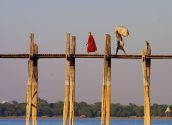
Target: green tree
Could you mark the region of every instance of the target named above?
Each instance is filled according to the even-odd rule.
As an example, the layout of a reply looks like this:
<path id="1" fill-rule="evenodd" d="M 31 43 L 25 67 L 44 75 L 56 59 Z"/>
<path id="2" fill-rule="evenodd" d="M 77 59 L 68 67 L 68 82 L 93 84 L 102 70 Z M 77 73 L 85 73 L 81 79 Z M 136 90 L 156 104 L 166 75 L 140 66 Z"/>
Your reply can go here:
<path id="1" fill-rule="evenodd" d="M 42 99 L 38 98 L 38 116 L 52 116 L 53 115 L 49 107 L 49 105 L 47 101 Z"/>
<path id="2" fill-rule="evenodd" d="M 80 102 L 79 105 L 78 109 L 78 113 L 80 116 L 83 115 L 87 117 L 93 117 L 93 112 L 91 106 L 89 105 L 85 102 Z"/>
<path id="3" fill-rule="evenodd" d="M 116 117 L 122 117 L 123 116 L 122 112 L 123 114 L 123 106 L 119 103 L 115 103 L 117 104 L 112 103 L 111 106 L 111 116 Z"/>
<path id="4" fill-rule="evenodd" d="M 51 111 L 53 116 L 62 116 L 63 114 L 63 103 L 64 102 L 60 101 L 55 103 L 51 103 L 50 102 L 49 107 Z"/>
<path id="5" fill-rule="evenodd" d="M 154 116 L 158 116 L 159 114 L 159 110 L 158 112 L 159 108 L 158 104 L 153 104 L 151 107 L 151 115 Z"/>
<path id="6" fill-rule="evenodd" d="M 98 102 L 94 103 L 92 106 L 91 104 L 92 107 L 93 117 L 100 117 L 101 115 L 101 102 Z"/>

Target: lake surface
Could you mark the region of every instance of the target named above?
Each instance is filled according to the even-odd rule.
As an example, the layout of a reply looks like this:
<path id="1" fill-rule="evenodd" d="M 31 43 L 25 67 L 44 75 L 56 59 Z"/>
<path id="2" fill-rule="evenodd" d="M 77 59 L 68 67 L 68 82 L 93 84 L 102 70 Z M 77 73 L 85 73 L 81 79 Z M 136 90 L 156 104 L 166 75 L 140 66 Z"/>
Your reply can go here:
<path id="1" fill-rule="evenodd" d="M 125 119 L 123 120 L 111 119 L 111 125 L 143 125 L 143 120 L 131 120 Z M 0 119 L 0 125 L 25 125 L 25 119 Z M 100 119 L 75 119 L 75 125 L 100 125 Z M 53 119 L 39 119 L 38 121 L 38 125 L 62 125 L 62 120 L 58 119 L 59 120 Z M 172 125 L 172 120 L 152 120 L 152 125 Z"/>

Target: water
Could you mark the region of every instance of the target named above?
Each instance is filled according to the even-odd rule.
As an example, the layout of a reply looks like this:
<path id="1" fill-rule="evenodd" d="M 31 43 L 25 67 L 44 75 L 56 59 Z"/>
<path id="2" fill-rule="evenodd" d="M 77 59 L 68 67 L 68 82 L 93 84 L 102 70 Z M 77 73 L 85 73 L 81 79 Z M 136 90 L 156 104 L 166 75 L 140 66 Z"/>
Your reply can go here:
<path id="1" fill-rule="evenodd" d="M 143 120 L 123 120 L 111 119 L 111 125 L 143 125 Z M 75 125 L 100 125 L 100 119 L 75 119 Z M 25 120 L 23 119 L 0 119 L 0 125 L 25 125 Z M 59 120 L 53 119 L 39 119 L 38 121 L 38 125 L 62 125 L 62 120 L 58 119 Z M 152 120 L 152 125 L 172 125 L 172 120 Z"/>

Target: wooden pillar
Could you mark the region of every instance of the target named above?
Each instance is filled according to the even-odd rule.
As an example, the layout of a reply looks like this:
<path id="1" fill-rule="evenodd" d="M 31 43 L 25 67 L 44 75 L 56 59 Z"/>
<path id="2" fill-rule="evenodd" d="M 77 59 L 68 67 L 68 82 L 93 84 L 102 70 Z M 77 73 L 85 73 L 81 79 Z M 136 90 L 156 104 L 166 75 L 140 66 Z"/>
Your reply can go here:
<path id="1" fill-rule="evenodd" d="M 29 56 L 30 55 L 28 63 L 28 78 L 27 91 L 26 108 L 26 125 L 30 125 L 30 118 L 32 113 L 32 125 L 37 125 L 37 99 L 38 83 L 38 73 L 37 62 L 37 58 L 33 57 L 35 56 L 33 55 L 38 53 L 38 47 L 34 42 L 34 35 L 35 34 L 31 33 L 30 38 L 30 52 Z"/>
<path id="2" fill-rule="evenodd" d="M 104 80 L 105 76 L 104 74 L 105 70 L 103 66 L 103 77 L 102 90 L 102 99 L 101 112 L 101 125 L 105 125 L 105 106 L 106 108 L 105 103 L 105 92 L 106 94 L 105 89 L 106 91 L 105 86 L 105 78 Z"/>
<path id="3" fill-rule="evenodd" d="M 106 76 L 107 74 L 106 79 L 106 125 L 110 125 L 110 110 L 111 96 L 111 56 L 110 58 L 111 52 L 111 38 L 109 34 L 106 34 L 106 44 L 105 55 L 107 55 L 106 58 L 106 64 L 107 72 Z"/>
<path id="4" fill-rule="evenodd" d="M 69 125 L 74 125 L 74 110 L 75 96 L 75 58 L 71 56 L 70 69 L 70 108 L 69 121 Z M 74 36 L 72 36 L 71 46 L 70 51 L 71 55 L 74 55 L 75 54 L 76 42 L 76 37 Z"/>
<path id="5" fill-rule="evenodd" d="M 70 83 L 70 74 L 69 70 L 70 66 L 70 33 L 66 33 L 66 69 L 65 84 L 65 95 L 64 100 L 63 115 L 63 125 L 67 125 L 68 116 L 69 112 L 69 93 L 70 85 L 69 87 Z"/>
<path id="6" fill-rule="evenodd" d="M 38 92 L 38 59 L 34 57 L 33 60 L 33 72 L 32 76 L 33 74 L 32 79 L 32 125 L 37 125 L 37 106 Z M 33 54 L 38 54 L 38 48 L 37 44 L 34 43 L 33 45 L 34 49 L 33 50 Z"/>
<path id="7" fill-rule="evenodd" d="M 30 119 L 31 111 L 31 107 L 32 101 L 31 103 L 32 97 L 32 92 L 31 94 L 32 90 L 31 92 L 32 88 L 31 80 L 32 82 L 31 78 L 32 74 L 31 75 L 32 71 L 31 73 L 32 67 L 31 66 L 31 62 L 29 59 L 28 64 L 28 81 L 27 86 L 26 101 L 26 125 L 30 125 Z"/>
<path id="8" fill-rule="evenodd" d="M 143 75 L 144 91 L 144 125 L 151 125 L 151 117 L 150 102 L 150 73 L 151 63 L 151 59 L 146 58 L 146 56 L 152 55 L 151 54 L 151 49 L 150 45 L 146 40 L 146 44 L 144 50 L 142 52 L 142 67 Z"/>
<path id="9" fill-rule="evenodd" d="M 106 125 L 110 125 L 110 111 L 111 95 L 111 56 L 110 58 L 111 52 L 111 38 L 109 34 L 106 34 L 105 37 L 105 44 L 104 59 L 103 77 L 102 92 L 102 108 L 101 121 L 101 125 L 104 125 L 106 120 Z"/>

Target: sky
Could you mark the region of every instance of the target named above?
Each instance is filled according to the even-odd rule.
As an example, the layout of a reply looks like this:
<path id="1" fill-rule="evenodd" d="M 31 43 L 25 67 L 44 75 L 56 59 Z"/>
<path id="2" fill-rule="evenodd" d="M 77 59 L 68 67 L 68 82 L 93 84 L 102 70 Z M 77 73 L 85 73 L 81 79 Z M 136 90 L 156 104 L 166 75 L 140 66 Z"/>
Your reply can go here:
<path id="1" fill-rule="evenodd" d="M 111 35 L 111 40 L 112 54 L 115 54 L 116 46 L 116 39 L 113 33 L 113 29 L 117 26 L 122 25 L 128 27 L 130 33 L 129 37 L 125 38 L 125 49 L 128 54 L 140 54 L 144 46 L 146 40 L 149 41 L 152 49 L 152 54 L 172 54 L 172 12 L 172 0 L 166 0 L 107 0 L 109 1 L 101 0 L 73 0 L 69 1 L 65 0 L 0 0 L 0 54 L 15 53 L 15 54 L 28 53 L 29 43 L 29 36 L 32 31 L 35 35 L 35 40 L 39 48 L 39 53 L 65 53 L 65 36 L 67 32 L 76 37 L 76 53 L 86 53 L 87 34 L 91 31 L 96 42 L 99 54 L 104 54 L 104 48 L 105 34 L 108 33 Z M 111 98 L 111 102 L 124 104 L 135 103 L 139 105 L 143 105 L 143 84 L 141 64 L 141 60 L 112 59 Z M 102 73 L 103 69 L 103 59 L 76 59 L 76 102 L 85 101 L 89 103 L 100 102 L 101 100 Z M 25 102 L 27 81 L 27 59 L 0 59 L 0 100 L 4 100 L 9 101 L 16 100 L 20 102 Z M 65 65 L 65 59 L 39 59 L 38 64 L 39 75 L 38 92 L 38 97 L 45 99 L 50 102 L 64 101 Z M 150 94 L 151 98 L 151 103 L 166 104 L 172 104 L 172 94 L 171 90 L 172 86 L 171 82 L 172 66 L 172 60 L 152 60 L 151 71 L 151 90 Z M 123 54 L 120 50 L 118 54 Z"/>

